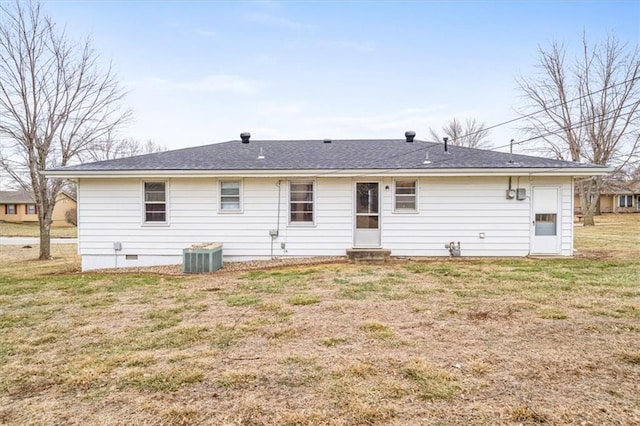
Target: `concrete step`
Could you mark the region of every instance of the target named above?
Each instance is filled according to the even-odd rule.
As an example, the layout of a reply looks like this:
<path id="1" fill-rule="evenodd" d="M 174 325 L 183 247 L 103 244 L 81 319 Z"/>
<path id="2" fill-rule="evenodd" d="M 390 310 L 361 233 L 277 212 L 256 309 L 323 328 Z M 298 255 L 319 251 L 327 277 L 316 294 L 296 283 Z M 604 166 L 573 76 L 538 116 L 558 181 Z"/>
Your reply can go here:
<path id="1" fill-rule="evenodd" d="M 355 262 L 385 262 L 389 260 L 391 254 L 391 250 L 374 248 L 367 249 L 347 249 L 346 254 L 349 260 Z"/>

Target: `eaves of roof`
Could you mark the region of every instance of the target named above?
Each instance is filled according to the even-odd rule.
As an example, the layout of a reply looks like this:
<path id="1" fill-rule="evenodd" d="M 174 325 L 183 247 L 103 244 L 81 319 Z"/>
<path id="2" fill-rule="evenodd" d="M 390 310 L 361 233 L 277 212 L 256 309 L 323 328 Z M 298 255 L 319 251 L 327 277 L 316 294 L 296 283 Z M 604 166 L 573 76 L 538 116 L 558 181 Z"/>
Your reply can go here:
<path id="1" fill-rule="evenodd" d="M 106 178 L 183 177 L 227 177 L 231 176 L 264 177 L 311 177 L 315 178 L 328 177 L 398 176 L 538 176 L 572 176 L 579 177 L 584 176 L 605 175 L 611 172 L 611 169 L 598 167 L 588 168 L 483 168 L 432 169 L 426 167 L 422 169 L 366 169 L 332 170 L 321 169 L 311 170 L 108 170 L 54 170 L 45 172 L 48 177 L 63 177 L 71 179 L 86 178 Z"/>

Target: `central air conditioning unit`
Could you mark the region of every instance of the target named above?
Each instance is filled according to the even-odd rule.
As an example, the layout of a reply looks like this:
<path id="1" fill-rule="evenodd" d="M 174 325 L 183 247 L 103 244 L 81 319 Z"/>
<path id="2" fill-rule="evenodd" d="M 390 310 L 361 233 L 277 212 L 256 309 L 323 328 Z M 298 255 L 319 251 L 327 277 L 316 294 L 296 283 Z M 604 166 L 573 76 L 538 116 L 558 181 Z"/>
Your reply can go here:
<path id="1" fill-rule="evenodd" d="M 223 267 L 222 252 L 222 243 L 206 243 L 204 244 L 196 244 L 186 249 L 183 249 L 183 273 L 205 273 L 217 271 L 219 269 Z"/>

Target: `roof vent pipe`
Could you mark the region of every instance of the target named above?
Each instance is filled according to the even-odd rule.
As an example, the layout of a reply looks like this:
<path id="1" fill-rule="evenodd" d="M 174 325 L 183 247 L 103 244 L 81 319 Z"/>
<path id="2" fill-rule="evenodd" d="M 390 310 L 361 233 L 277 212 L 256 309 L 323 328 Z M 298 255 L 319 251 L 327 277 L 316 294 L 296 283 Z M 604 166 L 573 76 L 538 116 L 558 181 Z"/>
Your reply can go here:
<path id="1" fill-rule="evenodd" d="M 242 132 L 240 135 L 243 144 L 244 143 L 249 143 L 251 135 L 249 132 Z"/>
<path id="2" fill-rule="evenodd" d="M 447 153 L 448 153 L 448 139 L 450 138 L 446 137 L 443 137 L 444 147 L 444 152 Z"/>
<path id="3" fill-rule="evenodd" d="M 406 131 L 405 134 L 406 142 L 413 142 L 416 135 L 415 131 Z"/>

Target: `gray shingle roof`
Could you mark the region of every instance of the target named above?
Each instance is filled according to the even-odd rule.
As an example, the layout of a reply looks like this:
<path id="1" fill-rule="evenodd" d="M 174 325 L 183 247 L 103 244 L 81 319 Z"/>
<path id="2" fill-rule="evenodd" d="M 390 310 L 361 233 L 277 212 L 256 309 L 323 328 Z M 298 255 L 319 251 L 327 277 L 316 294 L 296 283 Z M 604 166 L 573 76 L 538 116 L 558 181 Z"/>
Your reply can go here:
<path id="1" fill-rule="evenodd" d="M 76 165 L 52 170 L 59 171 L 77 171 L 188 170 L 342 170 L 363 169 L 450 169 L 479 168 L 483 169 L 506 168 L 593 168 L 593 165 L 562 161 L 545 158 L 513 154 L 513 162 L 509 162 L 509 154 L 495 151 L 449 146 L 449 152 L 445 153 L 442 144 L 415 140 L 412 144 L 403 139 L 381 139 L 377 140 L 332 140 L 330 144 L 320 140 L 251 140 L 249 144 L 233 141 L 125 158 Z M 427 153 L 430 163 L 424 164 Z"/>
<path id="2" fill-rule="evenodd" d="M 30 204 L 34 203 L 35 198 L 33 194 L 25 191 L 0 191 L 0 204 Z"/>

